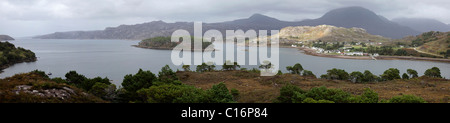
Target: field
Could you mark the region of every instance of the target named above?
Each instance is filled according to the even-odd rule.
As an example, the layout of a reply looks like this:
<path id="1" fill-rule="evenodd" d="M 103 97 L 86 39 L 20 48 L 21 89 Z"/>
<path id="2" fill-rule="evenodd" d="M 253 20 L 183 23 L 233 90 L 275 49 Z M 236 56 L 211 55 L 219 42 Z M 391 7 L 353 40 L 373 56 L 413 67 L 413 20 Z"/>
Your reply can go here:
<path id="1" fill-rule="evenodd" d="M 257 73 L 245 71 L 216 71 L 214 72 L 206 72 L 202 73 L 190 72 L 178 72 L 177 74 L 183 83 L 204 89 L 210 88 L 214 84 L 224 82 L 229 89 L 236 88 L 240 93 L 240 97 L 237 102 L 244 103 L 271 103 L 279 94 L 279 89 L 287 84 L 293 84 L 305 90 L 315 87 L 324 86 L 328 88 L 338 88 L 353 94 L 359 95 L 363 92 L 364 88 L 370 88 L 379 94 L 380 99 L 389 99 L 394 96 L 403 95 L 415 95 L 424 98 L 427 102 L 438 103 L 450 103 L 450 80 L 434 78 L 422 77 L 409 80 L 397 80 L 374 83 L 353 83 L 349 81 L 329 80 L 319 79 L 290 74 L 284 74 L 279 76 L 267 77 L 262 77 Z"/>

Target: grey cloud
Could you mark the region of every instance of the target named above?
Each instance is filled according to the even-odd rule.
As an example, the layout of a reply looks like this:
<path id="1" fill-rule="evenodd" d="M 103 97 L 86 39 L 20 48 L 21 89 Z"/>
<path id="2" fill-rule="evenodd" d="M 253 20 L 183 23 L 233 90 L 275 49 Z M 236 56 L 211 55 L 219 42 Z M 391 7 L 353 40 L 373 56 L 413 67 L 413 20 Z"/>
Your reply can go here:
<path id="1" fill-rule="evenodd" d="M 215 22 L 228 21 L 240 18 L 245 18 L 255 13 L 260 13 L 283 20 L 293 21 L 298 20 L 318 18 L 328 11 L 337 8 L 351 6 L 362 6 L 390 19 L 402 17 L 419 17 L 436 19 L 445 23 L 450 23 L 449 9 L 450 1 L 446 0 L 430 0 L 426 1 L 420 0 L 318 0 L 167 0 L 163 1 L 159 0 L 2 0 L 0 3 L 0 34 L 9 34 L 15 36 L 27 36 L 43 34 L 59 31 L 82 30 L 99 30 L 109 26 L 117 26 L 121 24 L 133 24 L 159 20 L 163 20 L 168 22 L 185 21 L 194 21 Z"/>

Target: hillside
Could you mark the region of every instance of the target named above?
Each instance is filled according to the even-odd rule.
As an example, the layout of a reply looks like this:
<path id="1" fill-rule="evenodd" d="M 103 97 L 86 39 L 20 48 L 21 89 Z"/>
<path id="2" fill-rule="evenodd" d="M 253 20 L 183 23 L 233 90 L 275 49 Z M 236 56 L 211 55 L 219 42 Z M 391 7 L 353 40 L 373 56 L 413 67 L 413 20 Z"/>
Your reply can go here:
<path id="1" fill-rule="evenodd" d="M 116 89 L 114 85 L 105 85 L 108 79 L 97 78 L 89 79 L 72 71 L 65 75 L 70 79 L 50 78 L 42 71 L 34 71 L 27 73 L 18 74 L 4 79 L 0 79 L 0 103 L 102 103 L 107 102 L 130 103 L 223 103 L 237 102 L 242 103 L 269 103 L 276 102 L 283 93 L 283 88 L 289 85 L 304 90 L 310 90 L 311 94 L 319 94 L 329 99 L 338 96 L 345 96 L 345 100 L 329 100 L 338 103 L 361 103 L 359 97 L 365 93 L 367 89 L 373 90 L 374 103 L 391 101 L 395 98 L 404 97 L 401 102 L 387 102 L 390 103 L 408 103 L 402 101 L 407 101 L 412 99 L 406 97 L 413 97 L 427 102 L 436 103 L 446 103 L 450 102 L 449 93 L 450 80 L 425 76 L 409 79 L 398 79 L 374 82 L 360 82 L 354 83 L 349 80 L 318 79 L 313 76 L 301 76 L 297 74 L 289 74 L 287 73 L 274 76 L 261 77 L 257 71 L 251 70 L 241 70 L 205 71 L 201 72 L 181 71 L 174 72 L 163 67 L 162 71 L 156 76 L 152 72 L 140 70 L 138 73 L 125 76 L 126 80 L 122 83 L 123 88 Z M 370 73 L 363 76 L 375 76 Z M 316 97 L 317 100 L 320 101 L 320 97 Z M 313 102 L 302 102 L 305 103 L 315 103 Z"/>
<path id="2" fill-rule="evenodd" d="M 203 23 L 203 32 L 212 29 L 218 30 L 224 34 L 226 30 L 236 30 L 240 29 L 244 30 L 248 30 L 252 29 L 257 30 L 279 30 L 285 27 L 292 26 L 314 26 L 326 24 L 340 27 L 350 28 L 354 27 L 366 29 L 368 33 L 396 39 L 411 35 L 416 35 L 421 33 L 408 27 L 402 26 L 383 17 L 367 9 L 360 7 L 347 7 L 329 11 L 320 18 L 294 22 L 280 20 L 260 14 L 254 14 L 247 18 L 215 23 Z M 132 25 L 121 25 L 117 27 L 108 27 L 103 30 L 89 31 L 54 32 L 55 33 L 36 36 L 33 38 L 47 39 L 130 39 L 141 40 L 149 38 L 161 36 L 165 37 L 170 36 L 175 30 L 182 29 L 189 31 L 192 36 L 193 34 L 193 22 L 183 22 L 167 23 L 163 21 L 153 21 L 145 23 Z"/>
<path id="3" fill-rule="evenodd" d="M 390 39 L 382 37 L 383 36 L 372 35 L 368 33 L 364 29 L 360 28 L 346 28 L 327 25 L 320 25 L 315 27 L 307 26 L 287 27 L 280 30 L 280 32 L 278 36 L 283 39 L 302 41 L 316 41 L 320 40 L 326 42 L 361 42 L 376 41 L 378 42 L 389 41 Z"/>
<path id="4" fill-rule="evenodd" d="M 429 53 L 443 57 L 449 56 L 450 54 L 450 32 L 444 32 L 446 33 L 438 32 L 432 32 L 434 31 L 430 32 L 424 33 L 421 35 L 416 36 L 414 40 L 413 41 L 412 40 L 413 44 L 421 45 L 417 48 L 416 49 L 423 52 Z"/>
<path id="5" fill-rule="evenodd" d="M 47 77 L 41 73 L 35 72 L 19 74 L 4 79 L 0 79 L 0 103 L 102 103 L 106 102 L 99 98 L 85 92 L 81 89 L 66 84 L 54 82 Z"/>
<path id="6" fill-rule="evenodd" d="M 12 44 L 8 42 L 0 42 L 0 71 L 14 64 L 24 62 L 32 62 L 37 60 L 34 52 L 31 51 L 20 47 L 15 48 L 14 44 Z"/>
<path id="7" fill-rule="evenodd" d="M 262 77 L 258 75 L 260 74 L 246 71 L 215 71 L 213 72 L 206 72 L 202 73 L 190 72 L 178 72 L 177 75 L 183 83 L 204 89 L 208 89 L 213 85 L 221 82 L 225 83 L 228 88 L 234 88 L 238 90 L 240 94 L 240 97 L 237 102 L 244 103 L 272 103 L 280 94 L 280 88 L 289 84 L 294 85 L 304 90 L 308 90 L 315 87 L 319 87 L 323 86 L 329 88 L 341 89 L 342 90 L 349 93 L 359 95 L 363 92 L 365 88 L 369 88 L 377 92 L 380 99 L 389 99 L 395 96 L 404 95 L 415 95 L 423 98 L 428 102 L 438 103 L 441 102 L 449 103 L 449 90 L 447 89 L 450 85 L 450 81 L 445 79 L 423 77 L 407 80 L 394 80 L 382 82 L 370 83 L 353 83 L 349 81 L 333 80 L 317 79 L 313 77 L 308 77 L 291 74 L 286 74 L 269 77 Z"/>
<path id="8" fill-rule="evenodd" d="M 447 56 L 447 58 L 450 54 L 450 32 L 449 32 L 429 31 L 431 32 L 426 32 L 419 35 L 413 36 L 409 36 L 399 40 L 397 41 L 405 42 L 405 44 L 407 44 L 412 47 L 416 47 L 412 50 L 417 50 L 415 51 L 424 54 L 426 54 L 441 58 Z"/>
<path id="9" fill-rule="evenodd" d="M 8 35 L 0 35 L 0 41 L 5 41 L 12 40 L 16 40 L 13 38 Z"/>

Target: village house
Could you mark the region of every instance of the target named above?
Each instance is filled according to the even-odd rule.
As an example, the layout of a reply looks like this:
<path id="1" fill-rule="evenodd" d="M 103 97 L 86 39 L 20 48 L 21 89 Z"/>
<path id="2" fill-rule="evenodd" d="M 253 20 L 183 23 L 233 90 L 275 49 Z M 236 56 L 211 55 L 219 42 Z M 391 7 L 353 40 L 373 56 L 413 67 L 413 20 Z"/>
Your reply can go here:
<path id="1" fill-rule="evenodd" d="M 363 56 L 364 55 L 363 52 L 346 52 L 348 53 L 344 53 L 344 55 L 351 56 Z"/>
<path id="2" fill-rule="evenodd" d="M 378 53 L 374 53 L 373 55 L 374 57 L 378 57 L 380 55 Z"/>

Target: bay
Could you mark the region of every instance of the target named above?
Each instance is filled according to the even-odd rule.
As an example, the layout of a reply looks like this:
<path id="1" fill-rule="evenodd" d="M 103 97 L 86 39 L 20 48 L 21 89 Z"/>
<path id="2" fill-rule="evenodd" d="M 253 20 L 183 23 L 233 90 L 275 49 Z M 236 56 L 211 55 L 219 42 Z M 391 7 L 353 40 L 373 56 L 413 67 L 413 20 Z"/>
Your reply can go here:
<path id="1" fill-rule="evenodd" d="M 171 63 L 171 50 L 160 50 L 136 48 L 131 45 L 137 45 L 139 41 L 127 40 L 86 40 L 64 39 L 18 39 L 11 42 L 17 46 L 32 50 L 38 58 L 38 61 L 34 62 L 16 64 L 6 69 L 0 74 L 0 78 L 8 77 L 20 73 L 28 72 L 37 69 L 52 73 L 51 77 L 63 77 L 69 71 L 74 70 L 90 78 L 97 77 L 107 77 L 112 80 L 114 84 L 120 86 L 124 76 L 128 74 L 135 74 L 141 68 L 144 70 L 150 70 L 157 75 L 161 68 L 167 64 L 174 70 L 181 69 L 181 66 L 176 66 Z M 434 67 L 440 68 L 442 76 L 446 78 L 450 78 L 450 64 L 446 63 L 426 61 L 400 60 L 367 60 L 343 59 L 320 57 L 303 54 L 300 50 L 292 48 L 280 48 L 280 68 L 283 72 L 287 72 L 285 68 L 296 63 L 301 63 L 304 69 L 312 71 L 316 76 L 320 76 L 321 74 L 325 74 L 327 70 L 334 68 L 343 69 L 348 72 L 369 70 L 374 74 L 379 75 L 389 68 L 396 68 L 400 70 L 401 74 L 405 73 L 407 69 L 415 69 L 421 76 L 428 69 Z M 242 67 L 249 68 L 258 68 L 258 66 L 242 65 Z M 215 43 L 216 49 L 220 50 L 223 45 Z M 238 46 L 237 50 L 243 50 L 246 48 Z M 215 69 L 221 69 L 221 65 L 217 65 Z M 195 66 L 191 66 L 191 70 L 195 70 Z"/>

